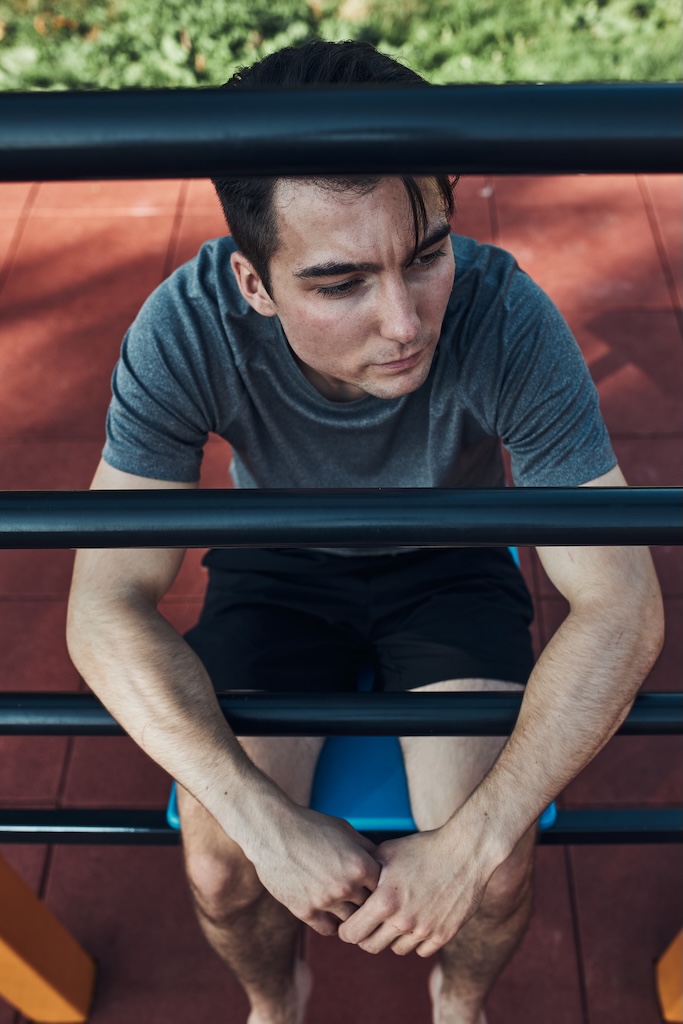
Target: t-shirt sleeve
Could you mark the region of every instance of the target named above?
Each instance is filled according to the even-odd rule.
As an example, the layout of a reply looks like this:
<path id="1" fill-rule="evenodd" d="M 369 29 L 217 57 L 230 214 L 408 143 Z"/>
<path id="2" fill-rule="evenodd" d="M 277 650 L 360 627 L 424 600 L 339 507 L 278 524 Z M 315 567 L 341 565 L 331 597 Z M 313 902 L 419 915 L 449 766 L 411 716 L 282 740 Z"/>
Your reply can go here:
<path id="1" fill-rule="evenodd" d="M 600 411 L 597 391 L 576 341 L 558 309 L 546 294 L 514 264 L 504 288 L 504 310 L 499 338 L 495 416 L 495 429 L 510 453 L 513 481 L 519 486 L 578 486 L 602 475 L 614 467 L 617 461 Z"/>
<path id="2" fill-rule="evenodd" d="M 112 397 L 106 420 L 106 441 L 102 456 L 114 468 L 143 477 L 178 482 L 196 482 L 199 478 L 204 445 L 212 425 L 210 408 L 201 386 L 203 375 L 197 365 L 198 349 L 191 336 L 191 324 L 174 314 L 161 290 L 152 295 L 124 337 L 120 357 L 112 376 Z"/>

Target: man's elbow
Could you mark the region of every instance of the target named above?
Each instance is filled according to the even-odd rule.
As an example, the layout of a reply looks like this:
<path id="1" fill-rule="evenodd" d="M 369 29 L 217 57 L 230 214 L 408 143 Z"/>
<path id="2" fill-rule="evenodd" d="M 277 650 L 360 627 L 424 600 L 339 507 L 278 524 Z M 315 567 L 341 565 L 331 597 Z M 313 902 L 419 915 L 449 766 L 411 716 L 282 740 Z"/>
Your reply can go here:
<path id="1" fill-rule="evenodd" d="M 67 607 L 66 626 L 66 642 L 69 655 L 76 668 L 83 674 L 87 671 L 91 659 L 105 648 L 110 640 L 116 641 L 126 632 L 124 623 L 126 602 L 119 596 L 99 589 L 81 586 L 72 588 Z"/>
<path id="2" fill-rule="evenodd" d="M 652 667 L 658 658 L 664 645 L 665 637 L 665 619 L 663 602 L 661 592 L 657 584 L 655 593 L 649 598 L 643 611 L 642 621 L 643 625 L 642 629 L 643 641 L 650 653 Z"/>
<path id="3" fill-rule="evenodd" d="M 641 587 L 621 599 L 621 614 L 617 616 L 618 625 L 623 634 L 627 630 L 630 637 L 629 646 L 636 671 L 644 680 L 651 671 L 659 656 L 663 647 L 665 638 L 665 622 L 663 602 L 658 580 L 654 577 Z"/>
<path id="4" fill-rule="evenodd" d="M 82 592 L 76 592 L 72 589 L 67 608 L 66 627 L 66 642 L 69 655 L 76 668 L 83 674 L 89 651 L 95 641 L 104 620 L 98 609 L 98 602 Z"/>

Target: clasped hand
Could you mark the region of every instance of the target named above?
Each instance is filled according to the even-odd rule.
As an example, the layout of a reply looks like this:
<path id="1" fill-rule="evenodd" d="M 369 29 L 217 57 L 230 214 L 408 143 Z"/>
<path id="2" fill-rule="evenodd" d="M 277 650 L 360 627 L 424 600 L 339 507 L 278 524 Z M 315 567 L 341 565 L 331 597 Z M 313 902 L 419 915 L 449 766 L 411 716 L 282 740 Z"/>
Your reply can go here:
<path id="1" fill-rule="evenodd" d="M 376 845 L 357 832 L 344 820 L 328 816 L 307 808 L 297 807 L 290 810 L 286 819 L 248 853 L 265 888 L 295 916 L 324 936 L 337 934 L 339 923 L 347 920 L 364 902 L 377 885 L 381 867 L 375 856 Z"/>
<path id="2" fill-rule="evenodd" d="M 251 856 L 264 886 L 299 919 L 323 935 L 338 934 L 343 941 L 356 944 L 366 952 L 377 953 L 387 948 L 402 956 L 414 950 L 423 957 L 432 955 L 450 940 L 475 911 L 481 901 L 490 874 L 465 843 L 460 850 L 454 850 L 452 836 L 441 829 L 386 842 L 377 847 L 344 821 L 298 806 L 288 827 L 279 830 Z"/>
<path id="3" fill-rule="evenodd" d="M 338 928 L 338 935 L 344 941 L 356 944 L 366 952 L 377 953 L 387 948 L 401 956 L 413 951 L 423 958 L 435 953 L 450 940 L 474 913 L 481 902 L 488 878 L 475 858 L 454 852 L 452 842 L 440 829 L 386 842 L 375 849 L 374 857 L 382 865 L 378 884 L 363 904 Z"/>

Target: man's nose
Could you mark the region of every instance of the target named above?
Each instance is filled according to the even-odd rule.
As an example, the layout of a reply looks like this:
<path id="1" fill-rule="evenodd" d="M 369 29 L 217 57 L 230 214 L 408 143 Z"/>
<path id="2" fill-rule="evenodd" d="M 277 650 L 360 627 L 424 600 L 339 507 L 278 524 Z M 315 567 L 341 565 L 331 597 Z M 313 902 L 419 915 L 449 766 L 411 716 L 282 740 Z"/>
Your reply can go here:
<path id="1" fill-rule="evenodd" d="M 380 316 L 380 333 L 383 338 L 405 344 L 409 344 L 417 338 L 420 330 L 420 320 L 416 310 L 415 303 L 406 284 L 389 287 L 382 297 Z"/>

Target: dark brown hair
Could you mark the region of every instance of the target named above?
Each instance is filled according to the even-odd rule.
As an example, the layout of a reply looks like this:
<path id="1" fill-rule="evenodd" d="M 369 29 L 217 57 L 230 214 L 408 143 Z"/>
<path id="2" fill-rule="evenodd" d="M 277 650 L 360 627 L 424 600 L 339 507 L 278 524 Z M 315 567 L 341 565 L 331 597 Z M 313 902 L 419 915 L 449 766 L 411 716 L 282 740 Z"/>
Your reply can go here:
<path id="1" fill-rule="evenodd" d="M 332 42 L 315 40 L 299 46 L 288 47 L 270 55 L 250 67 L 240 69 L 222 88 L 234 89 L 285 88 L 359 84 L 386 85 L 427 85 L 423 78 L 391 57 L 379 52 L 370 44 L 358 41 Z M 273 197 L 278 177 L 252 176 L 242 178 L 230 177 L 214 178 L 213 182 L 227 222 L 238 247 L 251 263 L 271 295 L 270 261 L 280 246 Z M 337 192 L 348 191 L 363 195 L 373 191 L 383 176 L 354 175 L 338 177 L 329 176 L 297 178 Z M 413 176 L 400 176 L 409 200 L 413 219 L 416 254 L 427 227 L 428 219 L 421 187 Z M 451 219 L 455 209 L 454 192 L 457 177 L 435 176 L 435 181 L 443 198 L 445 214 Z"/>

